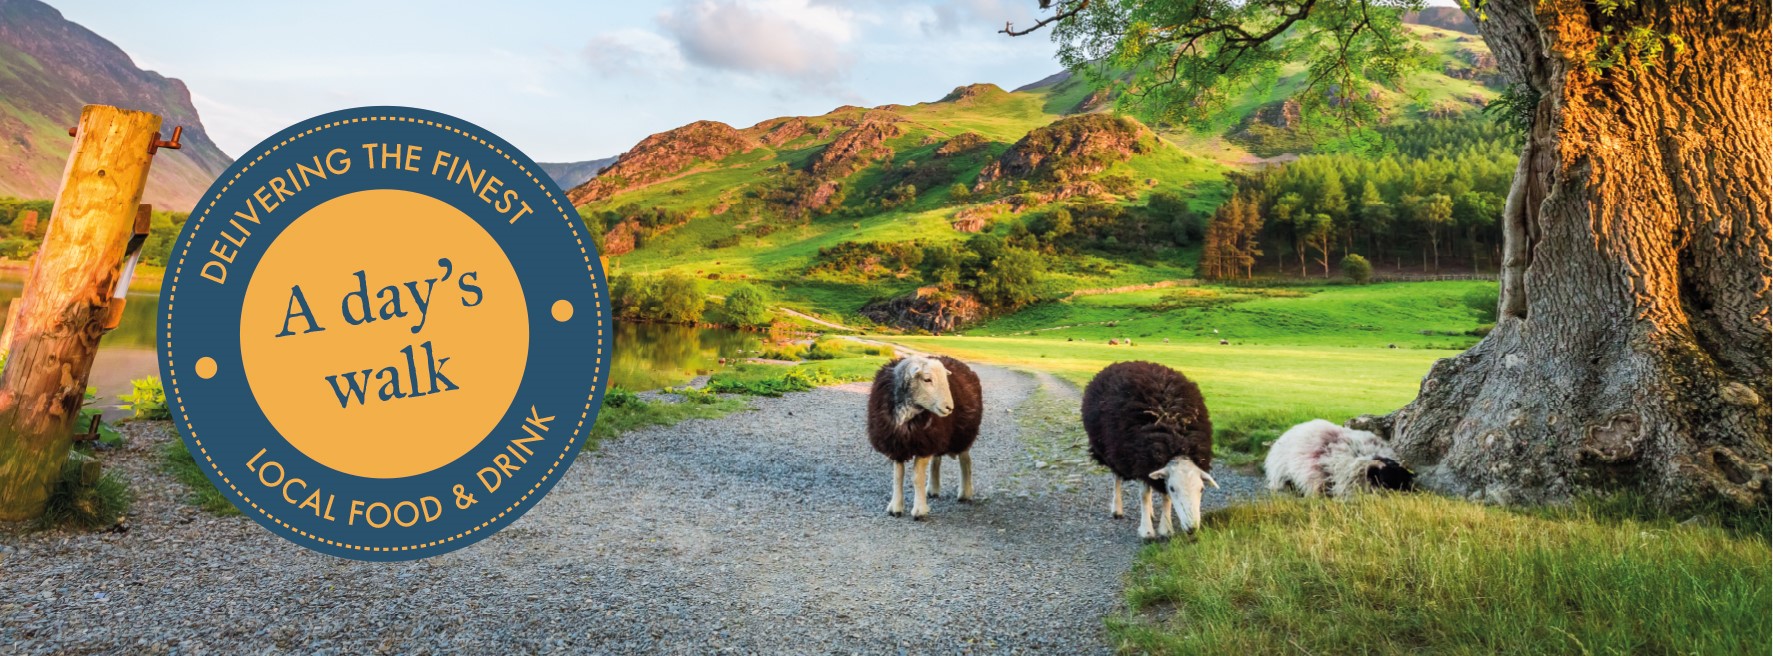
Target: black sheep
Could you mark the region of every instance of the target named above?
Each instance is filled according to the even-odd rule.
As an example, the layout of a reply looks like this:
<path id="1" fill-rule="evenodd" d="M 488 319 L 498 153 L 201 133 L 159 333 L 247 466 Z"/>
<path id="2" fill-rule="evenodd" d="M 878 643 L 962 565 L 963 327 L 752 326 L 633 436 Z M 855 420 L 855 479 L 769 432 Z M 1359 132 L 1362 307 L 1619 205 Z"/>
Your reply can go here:
<path id="1" fill-rule="evenodd" d="M 1092 457 L 1116 475 L 1113 499 L 1113 517 L 1122 518 L 1121 480 L 1139 480 L 1145 483 L 1139 536 L 1148 539 L 1171 535 L 1171 508 L 1181 520 L 1183 532 L 1191 532 L 1198 525 L 1200 496 L 1204 485 L 1219 487 L 1210 475 L 1212 451 L 1212 429 L 1204 399 L 1196 385 L 1174 369 L 1150 362 L 1122 362 L 1111 365 L 1097 374 L 1083 391 L 1082 420 L 1090 441 Z M 1157 531 L 1152 530 L 1153 495 L 1163 509 Z"/>
<path id="2" fill-rule="evenodd" d="M 905 461 L 913 461 L 914 489 L 913 519 L 921 519 L 928 514 L 927 496 L 940 496 L 940 457 L 957 456 L 962 472 L 962 487 L 958 500 L 969 503 L 973 496 L 970 449 L 977 437 L 983 412 L 981 388 L 976 374 L 963 363 L 946 356 L 911 356 L 884 364 L 877 372 L 868 403 L 868 432 L 871 446 L 894 462 L 893 492 L 887 511 L 894 516 L 902 516 Z"/>

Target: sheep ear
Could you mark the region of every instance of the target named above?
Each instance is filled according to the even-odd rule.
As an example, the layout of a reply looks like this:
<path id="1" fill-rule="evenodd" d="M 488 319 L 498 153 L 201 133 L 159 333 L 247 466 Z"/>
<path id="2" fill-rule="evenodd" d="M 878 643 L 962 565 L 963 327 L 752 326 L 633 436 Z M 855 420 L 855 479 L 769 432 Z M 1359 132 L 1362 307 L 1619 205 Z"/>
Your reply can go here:
<path id="1" fill-rule="evenodd" d="M 1219 484 L 1215 481 L 1211 475 L 1202 470 L 1201 475 L 1203 481 L 1215 489 L 1219 489 Z"/>
<path id="2" fill-rule="evenodd" d="M 1155 480 L 1161 480 L 1167 478 L 1167 469 L 1160 469 L 1149 474 L 1148 477 Z"/>

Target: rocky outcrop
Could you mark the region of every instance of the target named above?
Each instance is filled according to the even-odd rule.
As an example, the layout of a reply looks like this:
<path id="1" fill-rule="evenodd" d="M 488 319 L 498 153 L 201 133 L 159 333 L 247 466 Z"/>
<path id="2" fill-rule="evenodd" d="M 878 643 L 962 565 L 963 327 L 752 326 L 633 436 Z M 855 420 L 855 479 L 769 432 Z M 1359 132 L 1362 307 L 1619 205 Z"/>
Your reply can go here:
<path id="1" fill-rule="evenodd" d="M 1274 127 L 1287 129 L 1296 128 L 1302 121 L 1302 110 L 1300 102 L 1296 99 L 1289 98 L 1284 100 L 1267 104 L 1260 107 L 1252 114 L 1252 120 Z"/>
<path id="2" fill-rule="evenodd" d="M 951 332 L 978 321 L 985 317 L 985 307 L 974 293 L 961 290 L 947 290 L 936 287 L 922 287 L 909 294 L 891 299 L 871 303 L 859 310 L 862 315 L 877 323 L 907 329 L 923 330 L 935 333 Z"/>
<path id="3" fill-rule="evenodd" d="M 994 219 L 1010 211 L 1010 204 L 1004 201 L 998 201 L 990 203 L 965 207 L 956 212 L 951 222 L 951 226 L 959 232 L 972 233 L 982 232 L 990 223 Z"/>
<path id="4" fill-rule="evenodd" d="M 903 133 L 896 118 L 886 114 L 868 116 L 867 120 L 841 134 L 829 145 L 811 160 L 807 169 L 817 176 L 827 179 L 843 178 L 877 160 L 892 156 L 893 150 L 884 142 Z"/>
<path id="5" fill-rule="evenodd" d="M 1418 12 L 1408 12 L 1404 14 L 1402 19 L 1404 23 L 1422 25 L 1472 34 L 1478 34 L 1476 26 L 1459 7 L 1441 7 L 1427 7 Z"/>
<path id="6" fill-rule="evenodd" d="M 700 121 L 650 136 L 619 157 L 615 164 L 602 171 L 596 178 L 570 191 L 567 196 L 573 204 L 580 205 L 604 199 L 621 192 L 650 185 L 670 178 L 699 163 L 716 162 L 732 155 L 749 151 L 759 147 L 758 143 L 727 124 L 714 121 Z"/>
<path id="7" fill-rule="evenodd" d="M 0 194 L 32 199 L 54 198 L 73 142 L 65 131 L 76 124 L 85 104 L 104 104 L 155 113 L 163 118 L 162 132 L 169 135 L 175 126 L 183 126 L 181 151 L 164 151 L 155 158 L 142 200 L 164 210 L 190 211 L 212 182 L 233 161 L 209 138 L 184 82 L 138 68 L 129 55 L 110 41 L 63 17 L 58 10 L 35 0 L 0 0 Z"/>
<path id="8" fill-rule="evenodd" d="M 834 199 L 842 189 L 842 183 L 836 180 L 823 180 L 808 194 L 800 202 L 801 209 L 816 212 L 825 210 L 832 204 Z"/>
<path id="9" fill-rule="evenodd" d="M 1494 55 L 1486 48 L 1478 47 L 1468 47 L 1460 49 L 1455 55 L 1459 61 L 1448 61 L 1443 66 L 1443 74 L 1456 79 L 1470 80 L 1493 86 L 1500 86 L 1504 84 L 1504 79 Z"/>
<path id="10" fill-rule="evenodd" d="M 1109 88 L 1097 88 L 1080 101 L 1066 113 L 1071 114 L 1082 114 L 1096 112 L 1106 108 L 1115 99 L 1115 95 Z"/>
<path id="11" fill-rule="evenodd" d="M 1115 162 L 1126 161 L 1136 154 L 1150 151 L 1156 147 L 1156 137 L 1146 126 L 1131 118 L 1101 114 L 1089 114 L 1065 118 L 1030 132 L 1001 156 L 981 170 L 975 190 L 983 190 L 995 181 L 1008 179 L 1051 180 L 1064 181 L 1100 172 Z"/>
<path id="12" fill-rule="evenodd" d="M 937 158 L 943 158 L 966 154 L 982 148 L 988 143 L 986 139 L 978 133 L 970 132 L 965 132 L 950 139 L 937 148 L 934 153 Z"/>
<path id="13" fill-rule="evenodd" d="M 978 83 L 957 87 L 938 102 L 945 103 L 970 104 L 981 99 L 1004 96 L 1008 94 L 998 85 L 987 83 Z"/>
<path id="14" fill-rule="evenodd" d="M 623 221 L 605 233 L 601 250 L 601 255 L 610 257 L 623 255 L 633 251 L 636 247 L 639 228 L 633 221 Z"/>
<path id="15" fill-rule="evenodd" d="M 807 119 L 800 117 L 789 117 L 769 120 L 759 124 L 747 132 L 757 133 L 758 141 L 772 147 L 777 147 L 811 133 L 811 127 Z"/>

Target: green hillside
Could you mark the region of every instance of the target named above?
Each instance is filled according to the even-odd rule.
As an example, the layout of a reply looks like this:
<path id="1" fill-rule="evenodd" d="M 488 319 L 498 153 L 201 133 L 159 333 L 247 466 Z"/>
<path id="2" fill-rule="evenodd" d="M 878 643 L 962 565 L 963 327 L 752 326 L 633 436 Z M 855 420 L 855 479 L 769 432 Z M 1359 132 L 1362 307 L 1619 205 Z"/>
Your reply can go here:
<path id="1" fill-rule="evenodd" d="M 1114 104 L 1081 76 L 1060 75 L 1011 93 L 989 84 L 961 87 L 939 101 L 871 108 L 843 107 L 821 116 L 775 118 L 743 129 L 706 120 L 647 138 L 595 179 L 569 192 L 608 256 L 612 275 L 687 274 L 716 296 L 741 283 L 766 287 L 780 304 L 850 322 L 869 323 L 863 308 L 939 281 L 962 292 L 982 291 L 984 314 L 1003 314 L 1080 289 L 1119 287 L 1193 278 L 1205 219 L 1230 194 L 1225 174 L 1311 152 L 1338 137 L 1295 120 L 1304 71 L 1287 69 L 1272 88 L 1241 100 L 1216 123 L 1184 129 L 1148 126 L 1104 113 Z M 1475 110 L 1498 94 L 1488 83 L 1495 67 L 1481 41 L 1464 33 L 1412 24 L 1432 60 L 1401 89 L 1375 89 L 1370 95 L 1391 126 L 1437 117 L 1480 120 Z M 1013 251 L 1036 270 L 1024 294 L 989 294 L 1001 282 L 985 279 L 1013 260 L 996 256 Z M 955 256 L 959 275 L 945 281 L 930 262 Z"/>

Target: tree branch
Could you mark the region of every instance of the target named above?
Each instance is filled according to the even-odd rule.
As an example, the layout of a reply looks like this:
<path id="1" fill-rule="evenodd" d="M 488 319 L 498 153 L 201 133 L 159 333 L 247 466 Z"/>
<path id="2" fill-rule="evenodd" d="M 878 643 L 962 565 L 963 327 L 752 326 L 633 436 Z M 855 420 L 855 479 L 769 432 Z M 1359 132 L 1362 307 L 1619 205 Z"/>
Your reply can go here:
<path id="1" fill-rule="evenodd" d="M 1062 8 L 1052 16 L 1039 20 L 1032 26 L 1023 30 L 1015 30 L 1012 22 L 1006 22 L 1005 28 L 999 32 L 1014 37 L 1024 36 L 1039 30 L 1051 24 L 1073 17 L 1089 6 L 1092 0 L 1080 0 L 1068 8 Z M 1047 8 L 1051 0 L 1042 0 L 1042 9 Z"/>

